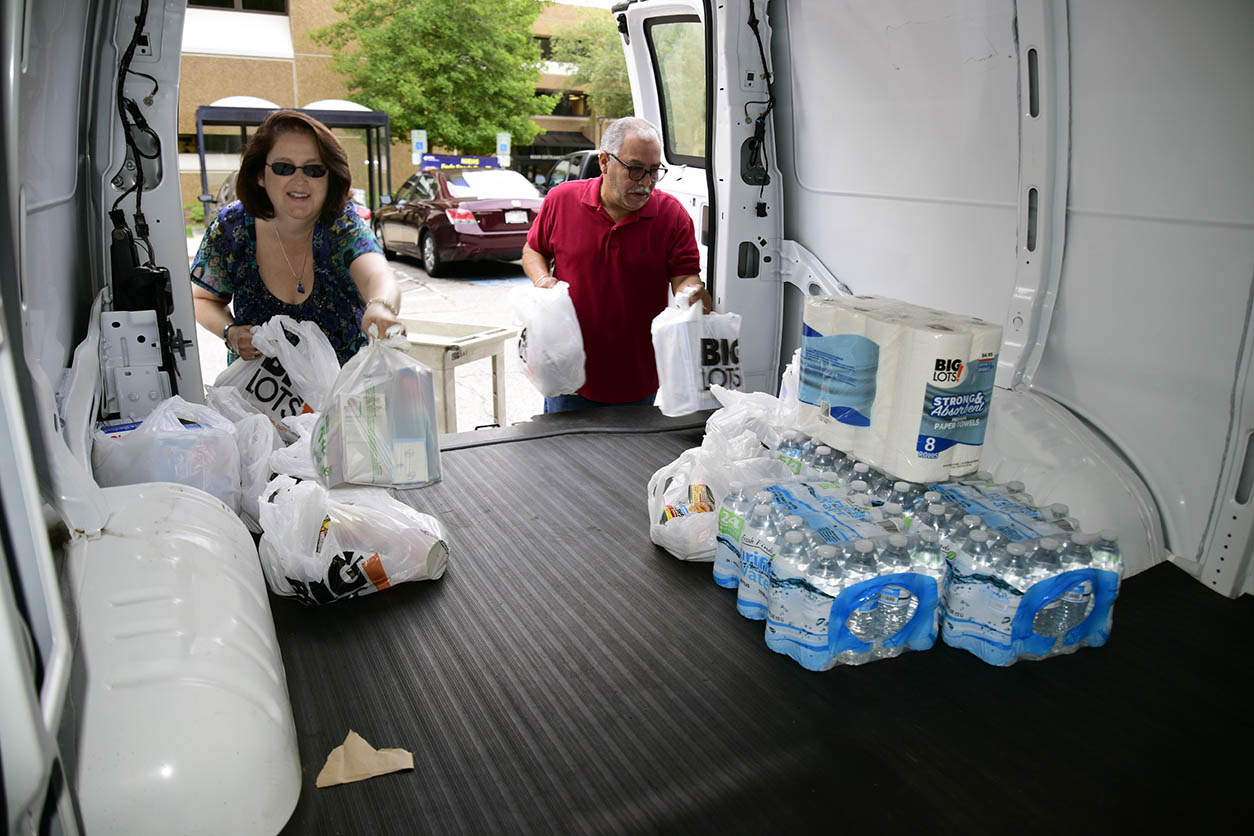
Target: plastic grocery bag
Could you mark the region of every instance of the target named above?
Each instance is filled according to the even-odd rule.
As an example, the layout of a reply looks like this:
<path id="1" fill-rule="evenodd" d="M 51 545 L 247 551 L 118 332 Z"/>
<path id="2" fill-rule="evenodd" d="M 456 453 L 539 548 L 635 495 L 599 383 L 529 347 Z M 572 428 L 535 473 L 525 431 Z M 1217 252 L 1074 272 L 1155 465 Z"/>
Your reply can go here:
<path id="1" fill-rule="evenodd" d="M 732 483 L 758 480 L 762 482 L 788 481 L 796 477 L 777 459 L 758 458 L 731 461 L 716 452 L 700 447 L 686 450 L 674 461 L 654 473 L 648 484 L 647 493 L 651 541 L 683 561 L 713 562 L 718 530 L 717 506 L 727 494 Z"/>
<path id="2" fill-rule="evenodd" d="M 238 514 L 240 506 L 240 456 L 235 437 L 235 426 L 211 407 L 187 402 L 177 395 L 160 403 L 139 423 L 104 425 L 95 432 L 92 451 L 93 474 L 98 484 L 105 487 L 155 482 L 173 482 L 201 489 L 215 496 Z"/>
<path id="3" fill-rule="evenodd" d="M 272 474 L 292 476 L 297 479 L 309 479 L 314 480 L 318 478 L 311 452 L 311 441 L 315 428 L 321 417 L 321 413 L 301 413 L 303 414 L 282 418 L 281 425 L 295 440 L 286 446 L 276 449 L 270 454 L 269 467 Z"/>
<path id="4" fill-rule="evenodd" d="M 717 409 L 720 405 L 710 388 L 713 384 L 727 389 L 738 390 L 743 384 L 743 376 L 739 356 L 739 335 L 742 317 L 738 314 L 712 312 L 702 316 L 702 332 L 700 344 L 700 363 L 702 387 L 701 409 Z"/>
<path id="5" fill-rule="evenodd" d="M 249 360 L 238 359 L 227 367 L 214 382 L 214 387 L 233 387 L 239 389 L 247 402 L 278 425 L 281 418 L 303 412 L 324 411 L 331 388 L 340 372 L 338 359 L 328 339 L 316 323 L 296 320 L 284 315 L 276 315 L 262 325 L 252 327 L 253 343 L 262 356 Z"/>
<path id="6" fill-rule="evenodd" d="M 439 444 L 432 375 L 429 369 L 405 353 L 408 343 L 403 335 L 372 340 L 345 364 L 331 391 L 327 408 L 315 426 L 311 446 L 312 459 L 319 479 L 327 488 L 347 483 L 399 488 L 415 488 L 440 480 Z"/>
<path id="7" fill-rule="evenodd" d="M 260 506 L 261 522 L 264 531 L 259 544 L 259 556 L 268 583 L 274 594 L 298 599 L 307 604 L 319 604 L 370 594 L 403 582 L 440 579 L 447 567 L 448 549 L 445 532 L 439 521 L 391 497 L 386 489 L 349 487 L 328 490 L 316 482 L 277 476 L 265 488 Z"/>
<path id="8" fill-rule="evenodd" d="M 650 324 L 659 386 L 655 404 L 664 415 L 672 417 L 690 414 L 702 407 L 703 384 L 701 374 L 701 343 L 703 324 L 703 306 L 692 302 L 697 288 L 686 288 L 675 296 L 673 304 L 657 315 Z"/>
<path id="9" fill-rule="evenodd" d="M 241 492 L 239 515 L 247 527 L 256 534 L 262 531 L 259 520 L 259 499 L 272 474 L 270 460 L 274 450 L 283 446 L 279 434 L 269 418 L 257 412 L 235 421 L 235 436 L 240 458 L 240 470 Z"/>
<path id="10" fill-rule="evenodd" d="M 585 354 L 580 327 L 566 282 L 559 282 L 552 288 L 520 287 L 510 291 L 510 302 L 515 319 L 523 328 L 519 344 L 519 354 L 525 374 L 544 398 L 574 393 L 585 383 Z"/>

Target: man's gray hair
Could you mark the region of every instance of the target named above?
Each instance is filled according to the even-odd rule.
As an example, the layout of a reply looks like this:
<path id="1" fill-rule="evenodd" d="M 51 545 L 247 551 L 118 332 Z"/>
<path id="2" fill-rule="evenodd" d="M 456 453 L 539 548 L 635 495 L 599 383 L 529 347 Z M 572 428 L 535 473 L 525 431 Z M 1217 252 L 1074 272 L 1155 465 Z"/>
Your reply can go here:
<path id="1" fill-rule="evenodd" d="M 652 123 L 645 119 L 632 116 L 620 118 L 609 125 L 602 137 L 600 150 L 616 155 L 621 152 L 622 146 L 628 136 L 633 134 L 656 143 L 661 149 L 662 143 L 660 132 Z"/>

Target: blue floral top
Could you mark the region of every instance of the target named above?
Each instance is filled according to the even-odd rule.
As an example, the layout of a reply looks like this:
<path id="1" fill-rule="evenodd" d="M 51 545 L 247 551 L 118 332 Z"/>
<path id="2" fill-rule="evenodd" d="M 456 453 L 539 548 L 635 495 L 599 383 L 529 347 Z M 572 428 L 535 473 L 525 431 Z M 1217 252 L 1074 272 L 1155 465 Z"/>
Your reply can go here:
<path id="1" fill-rule="evenodd" d="M 260 277 L 257 262 L 255 218 L 246 212 L 238 200 L 220 210 L 206 231 L 191 267 L 191 278 L 197 284 L 231 303 L 235 323 L 255 325 L 262 324 L 278 313 L 300 321 L 315 321 L 327 336 L 342 366 L 367 341 L 359 326 L 365 306 L 349 273 L 350 264 L 360 255 L 381 250 L 370 230 L 358 215 L 351 202 L 346 204 L 343 212 L 328 225 L 320 220 L 316 223 L 312 239 L 314 279 L 310 295 L 299 304 L 286 304 L 271 294 Z M 233 351 L 227 361 L 235 360 Z"/>

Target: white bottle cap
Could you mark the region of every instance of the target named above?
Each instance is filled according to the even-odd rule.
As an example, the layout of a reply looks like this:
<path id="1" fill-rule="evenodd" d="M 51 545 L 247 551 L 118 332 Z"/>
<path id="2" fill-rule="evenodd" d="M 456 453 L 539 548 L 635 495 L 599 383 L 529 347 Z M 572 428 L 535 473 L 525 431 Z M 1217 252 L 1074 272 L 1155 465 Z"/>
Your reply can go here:
<path id="1" fill-rule="evenodd" d="M 859 462 L 854 465 L 854 471 L 859 474 L 864 473 L 868 473 L 870 470 L 870 466 L 864 462 Z"/>
<path id="2" fill-rule="evenodd" d="M 978 529 L 973 531 L 968 535 L 970 539 L 974 540 L 977 542 L 987 542 L 989 536 L 987 531 Z"/>
<path id="3" fill-rule="evenodd" d="M 832 448 L 825 445 L 820 445 L 822 446 L 817 447 L 816 452 L 819 455 L 829 455 L 833 453 Z"/>
<path id="4" fill-rule="evenodd" d="M 769 517 L 771 510 L 768 506 L 760 504 L 754 507 L 753 512 L 754 517 Z"/>
<path id="5" fill-rule="evenodd" d="M 867 539 L 862 539 L 855 542 L 854 546 L 855 550 L 864 554 L 874 552 L 874 545 L 872 541 Z"/>
<path id="6" fill-rule="evenodd" d="M 939 541 L 939 535 L 935 530 L 924 528 L 918 532 L 918 537 L 925 542 L 932 543 Z"/>
<path id="7" fill-rule="evenodd" d="M 755 494 L 754 499 L 760 503 L 770 503 L 774 501 L 774 495 L 770 491 L 762 490 Z"/>
<path id="8" fill-rule="evenodd" d="M 925 500 L 930 503 L 939 503 L 942 499 L 942 495 L 936 491 L 927 491 L 924 495 Z"/>
<path id="9" fill-rule="evenodd" d="M 893 488 L 899 493 L 907 493 L 910 489 L 910 483 L 903 481 L 895 481 Z"/>
<path id="10" fill-rule="evenodd" d="M 815 552 L 820 559 L 828 561 L 835 560 L 838 555 L 838 551 L 834 545 L 824 544 L 816 548 Z"/>
<path id="11" fill-rule="evenodd" d="M 1024 483 L 1016 480 L 1006 483 L 1006 488 L 1013 493 L 1020 493 L 1024 491 L 1025 487 Z"/>
<path id="12" fill-rule="evenodd" d="M 886 503 L 882 509 L 885 515 L 892 516 L 899 516 L 902 512 L 902 506 L 898 503 Z"/>
<path id="13" fill-rule="evenodd" d="M 1057 551 L 1060 546 L 1059 542 L 1053 538 L 1042 538 L 1039 542 L 1039 548 L 1053 551 Z"/>
<path id="14" fill-rule="evenodd" d="M 1066 517 L 1069 513 L 1069 506 L 1063 503 L 1055 503 L 1049 506 L 1049 510 L 1057 516 L 1060 517 Z"/>
<path id="15" fill-rule="evenodd" d="M 868 484 L 862 480 L 854 480 L 849 487 L 851 492 L 856 494 L 859 493 L 866 493 L 869 489 Z"/>
<path id="16" fill-rule="evenodd" d="M 893 534 L 887 539 L 890 545 L 896 548 L 903 548 L 907 546 L 908 540 L 906 536 L 902 534 Z"/>
<path id="17" fill-rule="evenodd" d="M 1118 538 L 1117 533 L 1111 529 L 1105 529 L 1100 532 L 1100 538 L 1107 541 L 1116 542 Z"/>
<path id="18" fill-rule="evenodd" d="M 1012 542 L 1006 546 L 1006 551 L 1010 554 L 1017 557 L 1025 555 L 1027 550 L 1025 544 L 1021 542 Z"/>
<path id="19" fill-rule="evenodd" d="M 975 528 L 982 525 L 982 518 L 977 515 L 971 514 L 966 514 L 962 520 L 963 524 L 969 528 Z"/>
<path id="20" fill-rule="evenodd" d="M 807 526 L 803 518 L 799 515 L 789 515 L 784 518 L 783 523 L 790 528 L 794 528 L 807 527 Z"/>
<path id="21" fill-rule="evenodd" d="M 787 531 L 784 536 L 785 541 L 791 544 L 803 542 L 805 536 L 799 531 L 795 530 Z"/>
<path id="22" fill-rule="evenodd" d="M 929 513 L 936 515 L 943 515 L 945 509 L 943 504 L 937 503 L 933 503 L 929 504 L 928 509 Z"/>

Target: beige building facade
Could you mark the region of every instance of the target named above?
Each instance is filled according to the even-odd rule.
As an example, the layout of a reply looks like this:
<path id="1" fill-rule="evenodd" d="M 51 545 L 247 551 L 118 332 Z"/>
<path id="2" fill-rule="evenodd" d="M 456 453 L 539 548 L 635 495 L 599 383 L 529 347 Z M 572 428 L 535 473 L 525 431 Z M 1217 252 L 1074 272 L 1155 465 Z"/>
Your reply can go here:
<path id="1" fill-rule="evenodd" d="M 331 49 L 312 40 L 308 33 L 341 18 L 334 8 L 336 0 L 189 0 L 183 33 L 178 124 L 180 181 L 184 205 L 195 205 L 203 191 L 197 144 L 197 107 L 218 104 L 306 108 L 315 103 L 349 99 L 343 78 L 333 69 Z M 530 176 L 546 170 L 553 160 L 575 147 L 593 147 L 599 138 L 599 125 L 588 114 L 585 97 L 575 90 L 564 95 L 553 115 L 537 115 L 532 118 L 544 132 L 532 146 L 514 146 L 512 167 Z M 244 138 L 240 128 L 205 127 L 207 193 L 216 196 L 236 170 Z M 546 4 L 532 30 L 546 52 L 546 40 L 586 16 L 610 14 L 606 9 L 556 3 Z M 368 155 L 362 130 L 335 130 L 348 152 L 355 186 L 366 184 Z M 396 188 L 412 171 L 408 138 L 393 135 L 391 185 Z M 567 76 L 562 65 L 549 64 L 537 84 L 537 92 L 556 93 L 564 88 Z"/>

